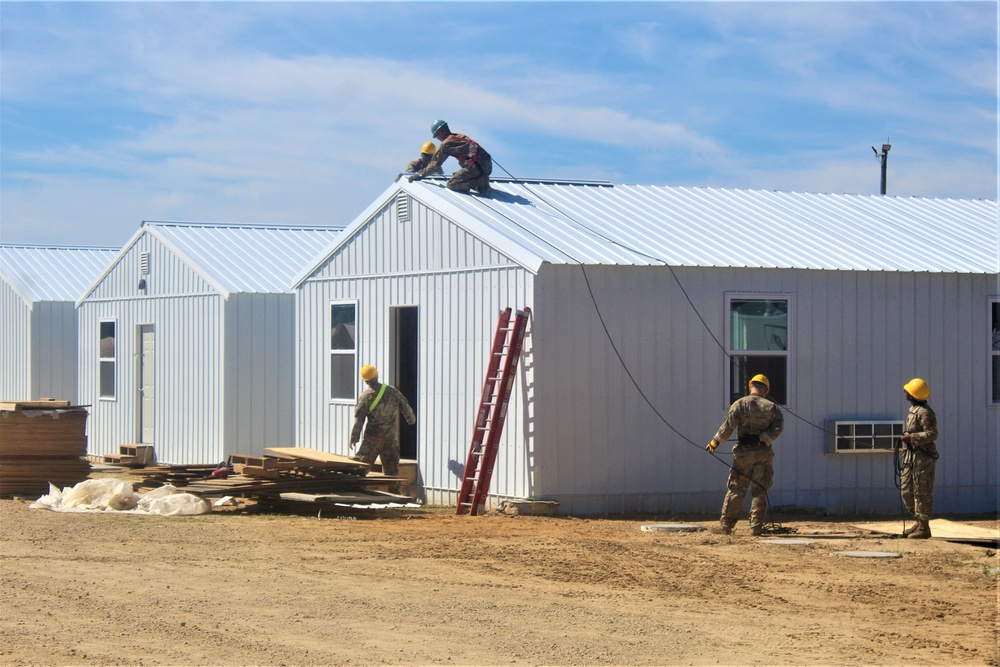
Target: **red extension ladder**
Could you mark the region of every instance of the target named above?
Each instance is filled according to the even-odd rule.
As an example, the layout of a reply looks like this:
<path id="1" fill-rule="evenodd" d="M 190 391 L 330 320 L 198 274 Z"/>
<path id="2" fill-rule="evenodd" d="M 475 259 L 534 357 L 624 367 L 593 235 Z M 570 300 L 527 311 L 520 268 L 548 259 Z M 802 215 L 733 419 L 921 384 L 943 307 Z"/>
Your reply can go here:
<path id="1" fill-rule="evenodd" d="M 493 472 L 500 440 L 514 383 L 518 361 L 521 355 L 527 322 L 531 312 L 527 307 L 515 313 L 513 325 L 510 324 L 512 309 L 508 307 L 500 313 L 489 361 L 485 381 L 456 508 L 456 514 L 466 514 L 477 515 L 480 508 L 484 506 Z"/>

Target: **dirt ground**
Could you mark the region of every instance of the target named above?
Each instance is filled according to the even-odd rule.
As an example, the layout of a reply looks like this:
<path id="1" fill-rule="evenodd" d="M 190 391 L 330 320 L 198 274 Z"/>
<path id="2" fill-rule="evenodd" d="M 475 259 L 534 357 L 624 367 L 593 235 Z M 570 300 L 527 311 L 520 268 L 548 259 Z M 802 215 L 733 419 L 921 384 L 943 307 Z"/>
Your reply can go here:
<path id="1" fill-rule="evenodd" d="M 998 665 L 998 556 L 986 547 L 935 540 L 917 541 L 861 534 L 846 521 L 812 517 L 775 517 L 799 539 L 820 531 L 811 544 L 777 544 L 749 536 L 744 519 L 737 534 L 643 532 L 642 525 L 686 520 L 713 526 L 711 517 L 554 518 L 498 515 L 456 517 L 451 508 L 380 511 L 273 512 L 249 506 L 192 517 L 60 513 L 29 508 L 30 499 L 0 499 L 0 665 L 709 665 Z M 833 551 L 901 552 L 899 559 L 844 558 Z M 975 525 L 998 529 L 997 520 L 968 520 Z"/>

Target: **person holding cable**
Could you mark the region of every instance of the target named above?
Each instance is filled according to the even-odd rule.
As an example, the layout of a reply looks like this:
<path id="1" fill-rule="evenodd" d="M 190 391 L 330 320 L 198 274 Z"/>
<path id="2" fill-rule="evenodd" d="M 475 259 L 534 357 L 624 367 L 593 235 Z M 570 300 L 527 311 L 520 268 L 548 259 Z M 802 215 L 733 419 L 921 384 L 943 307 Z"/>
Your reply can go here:
<path id="1" fill-rule="evenodd" d="M 912 539 L 926 539 L 931 537 L 929 522 L 933 512 L 933 498 L 936 463 L 939 456 L 935 443 L 939 436 L 936 415 L 927 402 L 930 395 L 929 385 L 922 378 L 914 378 L 904 385 L 905 396 L 911 405 L 906 419 L 904 432 L 901 438 L 903 458 L 900 479 L 901 499 L 907 511 L 916 518 L 914 525 L 903 531 L 903 536 Z"/>
<path id="2" fill-rule="evenodd" d="M 454 157 L 459 161 L 460 167 L 445 184 L 447 188 L 454 191 L 467 193 L 474 188 L 483 197 L 490 197 L 491 191 L 489 177 L 492 172 L 492 160 L 490 154 L 468 136 L 452 132 L 445 120 L 438 120 L 432 124 L 432 134 L 440 143 L 436 152 L 425 167 L 410 176 L 407 181 L 414 182 L 433 174 L 448 157 Z"/>
<path id="3" fill-rule="evenodd" d="M 713 532 L 731 534 L 739 519 L 746 493 L 752 482 L 752 500 L 749 517 L 751 535 L 762 535 L 767 503 L 766 492 L 770 489 L 773 479 L 773 443 L 783 431 L 783 416 L 777 404 L 768 398 L 769 380 L 762 374 L 756 374 L 748 383 L 749 394 L 738 399 L 731 406 L 725 420 L 705 449 L 713 454 L 720 443 L 725 442 L 733 432 L 737 430 L 737 443 L 733 450 L 734 458 L 727 481 L 728 490 L 723 503 L 719 528 Z"/>

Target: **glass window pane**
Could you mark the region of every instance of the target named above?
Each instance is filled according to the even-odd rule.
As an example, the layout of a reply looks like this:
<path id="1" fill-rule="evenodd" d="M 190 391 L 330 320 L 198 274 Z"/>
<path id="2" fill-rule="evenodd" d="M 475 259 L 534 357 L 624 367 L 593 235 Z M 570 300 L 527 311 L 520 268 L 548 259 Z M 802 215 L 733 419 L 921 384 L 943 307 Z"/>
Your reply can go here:
<path id="1" fill-rule="evenodd" d="M 107 359 L 111 359 L 115 358 L 116 345 L 115 328 L 115 322 L 100 322 L 100 358 Z"/>
<path id="2" fill-rule="evenodd" d="M 355 350 L 355 306 L 351 304 L 338 304 L 331 307 L 331 350 Z"/>
<path id="3" fill-rule="evenodd" d="M 788 306 L 787 300 L 742 299 L 730 301 L 731 321 L 731 350 L 751 350 L 760 351 L 787 350 Z"/>
<path id="4" fill-rule="evenodd" d="M 992 304 L 992 351 L 1000 351 L 1000 302 Z"/>
<path id="5" fill-rule="evenodd" d="M 992 394 L 994 403 L 1000 403 L 1000 355 L 994 355 L 992 361 L 993 361 L 992 368 L 992 385 L 993 389 Z"/>
<path id="6" fill-rule="evenodd" d="M 355 373 L 355 354 L 331 354 L 331 399 L 353 399 L 355 396 L 355 387 L 354 383 Z"/>
<path id="7" fill-rule="evenodd" d="M 101 361 L 99 365 L 100 374 L 100 397 L 115 397 L 115 363 L 112 361 Z"/>
<path id="8" fill-rule="evenodd" d="M 740 397 L 748 394 L 748 385 L 750 378 L 757 374 L 762 373 L 768 378 L 770 385 L 769 397 L 782 406 L 787 403 L 787 358 L 783 356 L 745 355 L 732 355 L 730 402 L 736 401 Z"/>

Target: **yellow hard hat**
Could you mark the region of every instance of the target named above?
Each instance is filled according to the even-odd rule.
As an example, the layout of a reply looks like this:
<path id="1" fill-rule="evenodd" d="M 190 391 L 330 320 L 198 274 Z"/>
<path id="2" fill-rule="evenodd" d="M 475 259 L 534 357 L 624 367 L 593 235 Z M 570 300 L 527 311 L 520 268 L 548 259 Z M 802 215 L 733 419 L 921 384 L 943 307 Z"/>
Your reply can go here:
<path id="1" fill-rule="evenodd" d="M 764 374 L 758 374 L 751 378 L 748 384 L 748 387 L 755 383 L 760 383 L 766 386 L 769 392 L 770 387 L 769 380 Z"/>
<path id="2" fill-rule="evenodd" d="M 361 369 L 361 376 L 364 381 L 370 381 L 378 376 L 378 370 L 374 366 L 370 365 L 364 365 Z"/>
<path id="3" fill-rule="evenodd" d="M 433 155 L 435 154 L 437 149 L 434 143 L 430 141 L 423 143 L 420 151 L 422 154 Z"/>
<path id="4" fill-rule="evenodd" d="M 907 383 L 903 387 L 906 392 L 915 399 L 919 401 L 925 401 L 929 399 L 930 391 L 928 384 L 922 378 L 913 378 Z"/>

